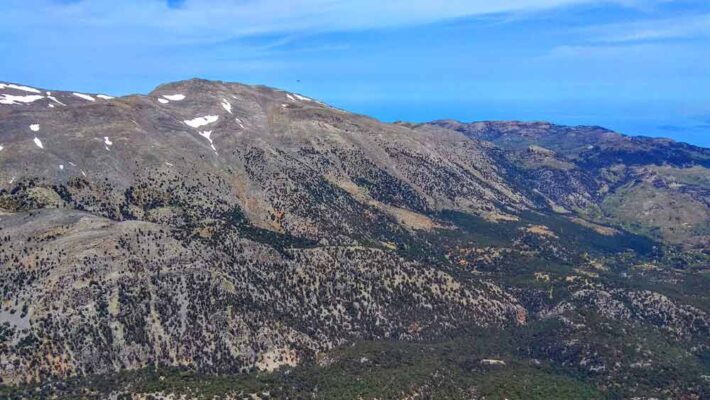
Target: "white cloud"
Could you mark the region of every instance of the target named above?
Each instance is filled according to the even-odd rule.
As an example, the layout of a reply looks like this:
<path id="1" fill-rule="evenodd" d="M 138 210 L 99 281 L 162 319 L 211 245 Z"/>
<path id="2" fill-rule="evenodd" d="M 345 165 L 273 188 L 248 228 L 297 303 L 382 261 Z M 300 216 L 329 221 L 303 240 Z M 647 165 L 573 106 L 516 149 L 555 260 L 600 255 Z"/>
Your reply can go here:
<path id="1" fill-rule="evenodd" d="M 257 34 L 311 33 L 383 28 L 432 23 L 444 20 L 482 15 L 523 13 L 596 2 L 592 0 L 457 0 L 436 1 L 430 0 L 260 0 L 187 0 L 178 8 L 169 8 L 166 1 L 149 0 L 97 0 L 66 3 L 49 0 L 8 0 L 0 7 L 9 23 L 1 30 L 16 30 L 20 27 L 59 30 L 115 31 L 119 29 L 126 34 L 113 39 L 130 41 L 135 39 L 127 29 L 133 29 L 143 35 L 151 35 L 151 40 L 178 40 L 182 43 L 214 41 Z M 607 2 L 626 4 L 628 0 L 608 0 Z"/>
<path id="2" fill-rule="evenodd" d="M 603 25 L 587 29 L 583 32 L 595 41 L 613 43 L 622 43 L 661 40 L 671 39 L 704 38 L 710 37 L 710 14 L 686 16 L 679 16 L 671 18 L 649 20 Z"/>

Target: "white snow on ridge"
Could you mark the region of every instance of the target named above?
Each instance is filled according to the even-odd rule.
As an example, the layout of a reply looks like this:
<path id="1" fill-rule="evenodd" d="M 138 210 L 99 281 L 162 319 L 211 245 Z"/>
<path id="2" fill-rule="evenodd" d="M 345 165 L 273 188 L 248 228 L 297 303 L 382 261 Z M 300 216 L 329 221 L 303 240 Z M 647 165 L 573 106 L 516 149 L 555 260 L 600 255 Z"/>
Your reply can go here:
<path id="1" fill-rule="evenodd" d="M 4 94 L 0 98 L 0 104 L 7 104 L 9 105 L 23 103 L 30 103 L 45 98 L 41 95 L 35 95 L 19 96 Z"/>
<path id="2" fill-rule="evenodd" d="M 213 123 L 217 121 L 219 117 L 215 115 L 207 115 L 209 116 L 199 117 L 195 118 L 191 120 L 185 120 L 184 123 L 191 127 L 196 128 L 200 127 L 201 126 Z"/>
<path id="3" fill-rule="evenodd" d="M 35 93 L 42 93 L 37 89 L 29 87 L 13 84 L 0 84 L 0 89 L 2 89 L 9 88 L 28 92 Z"/>
<path id="4" fill-rule="evenodd" d="M 169 100 L 174 101 L 180 101 L 185 99 L 185 95 L 181 94 L 175 94 L 173 95 L 163 95 L 163 97 Z"/>
<path id="5" fill-rule="evenodd" d="M 213 143 L 213 140 L 210 138 L 212 131 L 200 131 L 202 132 L 198 132 L 201 136 L 205 137 L 209 142 L 213 151 L 217 152 L 217 151 Z"/>
<path id="6" fill-rule="evenodd" d="M 307 97 L 299 95 L 299 94 L 294 93 L 293 95 L 298 99 L 304 101 L 313 101 L 313 100 Z"/>
<path id="7" fill-rule="evenodd" d="M 47 92 L 47 98 L 48 98 L 53 101 L 61 105 L 65 106 L 65 104 L 58 100 L 53 96 L 52 97 L 50 92 Z"/>
<path id="8" fill-rule="evenodd" d="M 163 98 L 159 98 L 158 100 L 161 104 L 165 104 L 169 103 L 169 100 Z"/>
<path id="9" fill-rule="evenodd" d="M 91 96 L 86 94 L 78 93 L 74 92 L 73 95 L 78 97 L 89 101 L 93 102 L 96 100 Z"/>
<path id="10" fill-rule="evenodd" d="M 42 143 L 41 140 L 36 137 L 34 139 L 34 144 L 35 142 L 36 146 L 42 149 L 44 148 Z"/>
<path id="11" fill-rule="evenodd" d="M 294 101 L 300 100 L 303 101 L 314 101 L 314 100 L 305 96 L 300 95 L 296 93 L 288 93 L 286 94 L 288 99 Z"/>
<path id="12" fill-rule="evenodd" d="M 223 108 L 231 114 L 232 114 L 232 107 L 231 103 L 230 103 L 225 99 L 223 99 L 222 103 L 221 103 Z"/>
<path id="13" fill-rule="evenodd" d="M 106 100 L 110 100 L 114 98 L 114 97 L 106 95 L 100 94 L 96 96 L 98 97 L 98 98 Z"/>
<path id="14" fill-rule="evenodd" d="M 40 130 L 40 124 L 31 124 L 30 127 L 31 131 L 36 132 Z"/>

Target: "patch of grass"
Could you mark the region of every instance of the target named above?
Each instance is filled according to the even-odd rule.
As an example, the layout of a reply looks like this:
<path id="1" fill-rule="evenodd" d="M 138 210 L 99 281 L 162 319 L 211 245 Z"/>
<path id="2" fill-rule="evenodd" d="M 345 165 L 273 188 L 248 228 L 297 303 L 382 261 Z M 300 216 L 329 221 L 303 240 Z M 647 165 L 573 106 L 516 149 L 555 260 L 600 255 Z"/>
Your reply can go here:
<path id="1" fill-rule="evenodd" d="M 610 218 L 619 222 L 627 230 L 653 238 L 666 240 L 667 242 L 679 244 L 694 236 L 710 233 L 710 224 L 707 219 L 706 206 L 689 195 L 668 189 L 657 188 L 647 183 L 631 183 L 619 188 L 604 199 L 601 205 L 603 211 Z"/>
<path id="2" fill-rule="evenodd" d="M 455 232 L 447 234 L 442 231 L 437 233 L 446 238 L 457 235 L 460 240 L 470 241 L 482 246 L 510 246 L 512 241 L 518 234 L 520 228 L 530 225 L 544 225 L 557 235 L 561 244 L 569 248 L 592 253 L 607 254 L 625 251 L 630 249 L 642 255 L 648 254 L 653 250 L 654 242 L 649 238 L 623 231 L 615 235 L 603 235 L 590 228 L 576 223 L 562 216 L 528 211 L 519 214 L 520 221 L 514 222 L 504 222 L 494 223 L 473 215 L 447 210 L 438 214 L 439 218 L 452 223 L 459 227 L 465 233 Z"/>

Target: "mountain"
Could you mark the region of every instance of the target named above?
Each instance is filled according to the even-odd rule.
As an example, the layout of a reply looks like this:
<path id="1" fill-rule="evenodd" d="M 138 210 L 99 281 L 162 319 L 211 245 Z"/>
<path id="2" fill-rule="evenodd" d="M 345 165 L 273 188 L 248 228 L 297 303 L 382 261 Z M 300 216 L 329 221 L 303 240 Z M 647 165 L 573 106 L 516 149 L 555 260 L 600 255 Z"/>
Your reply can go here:
<path id="1" fill-rule="evenodd" d="M 455 130 L 470 138 L 488 141 L 506 151 L 506 156 L 524 169 L 524 173 L 515 173 L 535 182 L 532 189 L 540 192 L 547 202 L 567 211 L 574 211 L 590 218 L 624 226 L 629 230 L 690 248 L 707 249 L 710 244 L 710 194 L 707 187 L 710 182 L 710 149 L 703 148 L 669 140 L 643 137 L 629 137 L 598 127 L 567 127 L 548 123 L 502 122 L 479 122 L 467 124 L 454 121 L 434 121 L 433 125 Z"/>
<path id="2" fill-rule="evenodd" d="M 437 121 L 425 124 L 389 124 L 343 111 L 302 95 L 264 87 L 195 79 L 162 85 L 149 94 L 118 97 L 40 89 L 0 82 L 0 378 L 0 394 L 9 398 L 145 396 L 320 398 L 494 398 L 654 396 L 700 398 L 708 393 L 708 277 L 710 211 L 709 150 L 666 140 L 628 137 L 596 127 L 564 127 L 545 123 Z"/>

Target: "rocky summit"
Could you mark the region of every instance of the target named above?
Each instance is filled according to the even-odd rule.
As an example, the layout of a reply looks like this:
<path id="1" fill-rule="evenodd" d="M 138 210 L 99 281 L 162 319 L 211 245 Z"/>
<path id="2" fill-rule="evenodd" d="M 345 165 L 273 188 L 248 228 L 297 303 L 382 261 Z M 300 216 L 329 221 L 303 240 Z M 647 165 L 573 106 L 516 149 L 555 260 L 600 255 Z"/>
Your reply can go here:
<path id="1" fill-rule="evenodd" d="M 710 394 L 710 150 L 665 139 L 625 136 L 600 127 L 571 127 L 542 122 L 475 122 L 385 123 L 341 110 L 303 95 L 264 87 L 195 79 L 162 85 L 149 94 L 118 97 L 41 89 L 8 82 L 0 86 L 0 398 L 457 398 L 708 398 Z"/>

